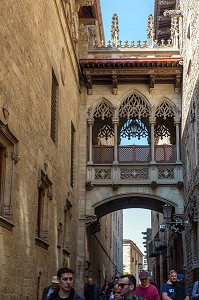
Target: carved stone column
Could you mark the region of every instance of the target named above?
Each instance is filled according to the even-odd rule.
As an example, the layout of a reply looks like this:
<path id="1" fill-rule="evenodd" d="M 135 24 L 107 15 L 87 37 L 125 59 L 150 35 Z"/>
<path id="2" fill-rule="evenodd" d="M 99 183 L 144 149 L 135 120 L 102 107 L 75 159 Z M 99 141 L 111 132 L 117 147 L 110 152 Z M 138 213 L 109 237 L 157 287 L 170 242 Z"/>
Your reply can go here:
<path id="1" fill-rule="evenodd" d="M 156 117 L 149 117 L 149 123 L 151 127 L 151 162 L 154 163 L 155 161 L 155 152 L 154 137 L 154 126 L 156 122 Z"/>
<path id="2" fill-rule="evenodd" d="M 87 121 L 88 126 L 89 130 L 89 152 L 88 163 L 93 163 L 92 152 L 92 130 L 94 122 L 93 118 L 89 118 Z"/>
<path id="3" fill-rule="evenodd" d="M 180 139 L 179 141 L 180 132 L 179 134 L 180 128 L 180 119 L 176 117 L 174 117 L 174 123 L 176 127 L 176 162 L 179 162 L 180 160 Z"/>
<path id="4" fill-rule="evenodd" d="M 114 127 L 114 162 L 112 163 L 117 164 L 118 162 L 118 149 L 117 136 L 118 120 L 116 116 L 115 117 L 114 116 L 112 120 Z"/>

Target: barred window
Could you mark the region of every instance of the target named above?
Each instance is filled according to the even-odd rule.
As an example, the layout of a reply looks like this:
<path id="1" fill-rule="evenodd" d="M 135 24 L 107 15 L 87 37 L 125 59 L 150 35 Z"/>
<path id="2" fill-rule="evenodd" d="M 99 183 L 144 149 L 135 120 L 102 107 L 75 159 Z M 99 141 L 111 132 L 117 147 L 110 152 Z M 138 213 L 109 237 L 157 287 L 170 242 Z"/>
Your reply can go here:
<path id="1" fill-rule="evenodd" d="M 49 200 L 53 199 L 52 198 L 52 185 L 49 179 L 48 180 L 48 176 L 41 171 L 40 180 L 39 178 L 38 185 L 38 202 L 37 217 L 36 236 L 35 240 L 37 245 L 38 245 L 46 249 L 48 249 L 48 243 L 47 245 L 48 239 L 48 231 L 49 227 L 48 220 Z"/>
<path id="2" fill-rule="evenodd" d="M 54 143 L 56 142 L 57 130 L 57 110 L 58 92 L 58 83 L 54 72 L 52 69 L 52 83 L 51 100 L 51 128 L 50 135 Z"/>
<path id="3" fill-rule="evenodd" d="M 71 121 L 71 187 L 74 187 L 74 171 L 75 155 L 75 129 L 73 124 Z"/>

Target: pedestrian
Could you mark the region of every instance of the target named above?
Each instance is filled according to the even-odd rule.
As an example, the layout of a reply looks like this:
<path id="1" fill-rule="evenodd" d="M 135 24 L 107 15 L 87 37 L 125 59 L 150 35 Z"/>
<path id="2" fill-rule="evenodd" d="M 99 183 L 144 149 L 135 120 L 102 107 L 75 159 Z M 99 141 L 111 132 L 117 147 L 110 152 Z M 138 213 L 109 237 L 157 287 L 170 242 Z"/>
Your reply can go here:
<path id="1" fill-rule="evenodd" d="M 59 287 L 51 294 L 49 299 L 52 300 L 66 300 L 64 299 L 71 300 L 83 300 L 83 298 L 78 295 L 72 286 L 73 285 L 74 277 L 74 271 L 71 269 L 67 267 L 63 267 L 58 270 L 57 274 Z"/>
<path id="2" fill-rule="evenodd" d="M 178 280 L 177 276 L 177 272 L 175 270 L 171 270 L 169 273 L 169 278 L 167 282 L 163 284 L 161 292 L 162 294 L 162 299 L 165 300 L 189 300 L 189 298 L 187 290 L 184 284 Z"/>
<path id="3" fill-rule="evenodd" d="M 111 293 L 110 296 L 110 300 L 114 299 L 113 290 L 114 287 L 118 284 L 119 280 L 120 279 L 116 276 L 113 276 L 112 278 L 112 282 L 110 284 L 110 289 Z"/>
<path id="4" fill-rule="evenodd" d="M 195 300 L 199 300 L 199 281 L 195 281 L 193 286 L 192 293 L 192 299 Z"/>
<path id="5" fill-rule="evenodd" d="M 57 276 L 53 276 L 51 281 L 51 285 L 48 285 L 48 286 L 44 288 L 42 299 L 43 300 L 47 300 L 51 297 L 50 296 L 55 289 L 58 288 L 58 280 Z"/>
<path id="6" fill-rule="evenodd" d="M 141 271 L 139 275 L 140 283 L 140 284 L 136 286 L 136 295 L 142 297 L 146 300 L 160 300 L 160 297 L 158 291 L 156 287 L 150 283 L 150 276 L 148 272 L 143 270 L 144 271 Z"/>
<path id="7" fill-rule="evenodd" d="M 134 275 L 128 274 L 126 275 L 122 275 L 119 281 L 119 284 L 118 284 L 121 289 L 121 296 L 122 296 L 124 300 L 134 300 L 132 299 L 139 300 L 143 300 L 143 298 L 141 297 L 137 297 L 135 293 L 136 285 L 136 279 Z"/>
<path id="8" fill-rule="evenodd" d="M 110 283 L 110 287 L 111 291 L 112 291 L 115 285 L 118 284 L 119 280 L 118 276 L 114 276 L 113 275 L 112 280 Z"/>
<path id="9" fill-rule="evenodd" d="M 114 300 L 118 300 L 122 299 L 121 293 L 121 289 L 117 283 L 113 288 L 112 292 L 113 294 L 113 298 Z"/>
<path id="10" fill-rule="evenodd" d="M 101 290 L 101 295 L 103 300 L 109 300 L 109 299 L 111 295 L 110 282 L 107 280 L 105 280 L 104 284 Z"/>
<path id="11" fill-rule="evenodd" d="M 86 284 L 85 282 L 84 290 L 84 294 L 85 300 L 99 300 L 99 295 L 100 293 L 99 288 L 97 283 L 95 283 L 92 277 L 88 277 L 87 282 Z"/>

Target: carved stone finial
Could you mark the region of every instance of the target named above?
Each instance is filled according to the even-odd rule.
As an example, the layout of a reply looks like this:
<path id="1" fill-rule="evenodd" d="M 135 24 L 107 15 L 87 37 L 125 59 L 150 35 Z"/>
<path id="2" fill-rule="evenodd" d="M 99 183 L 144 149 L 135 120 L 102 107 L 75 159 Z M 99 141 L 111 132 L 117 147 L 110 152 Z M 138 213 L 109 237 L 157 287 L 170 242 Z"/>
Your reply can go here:
<path id="1" fill-rule="evenodd" d="M 118 18 L 117 14 L 113 14 L 112 19 L 111 31 L 112 45 L 113 47 L 117 47 L 118 43 L 119 35 L 119 31 Z"/>
<path id="2" fill-rule="evenodd" d="M 149 14 L 148 18 L 147 29 L 147 30 L 148 45 L 151 49 L 153 47 L 154 31 L 154 22 L 152 14 Z"/>
<path id="3" fill-rule="evenodd" d="M 179 29 L 179 24 L 178 19 L 177 17 L 173 17 L 171 20 L 171 34 L 172 46 L 176 48 L 178 48 L 179 44 L 178 46 Z"/>

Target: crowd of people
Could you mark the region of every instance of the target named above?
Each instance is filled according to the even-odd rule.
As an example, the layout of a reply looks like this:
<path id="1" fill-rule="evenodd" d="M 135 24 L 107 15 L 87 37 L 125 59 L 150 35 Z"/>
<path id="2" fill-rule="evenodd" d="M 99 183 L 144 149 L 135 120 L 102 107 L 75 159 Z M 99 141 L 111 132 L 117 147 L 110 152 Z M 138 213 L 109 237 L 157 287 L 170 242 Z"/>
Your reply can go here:
<path id="1" fill-rule="evenodd" d="M 168 280 L 163 284 L 160 292 L 159 292 L 154 282 L 150 282 L 150 273 L 144 270 L 139 273 L 139 284 L 137 284 L 135 276 L 130 274 L 125 274 L 119 277 L 113 275 L 111 283 L 107 279 L 101 289 L 99 287 L 92 277 L 88 277 L 84 287 L 84 293 L 83 297 L 77 294 L 73 287 L 74 275 L 74 271 L 66 266 L 58 270 L 57 275 L 52 277 L 51 283 L 52 284 L 44 288 L 42 300 L 161 300 L 191 300 L 189 299 L 199 300 L 199 283 L 197 280 L 194 284 L 191 297 L 189 297 L 184 281 L 184 274 L 178 274 L 174 269 L 169 272 Z"/>

